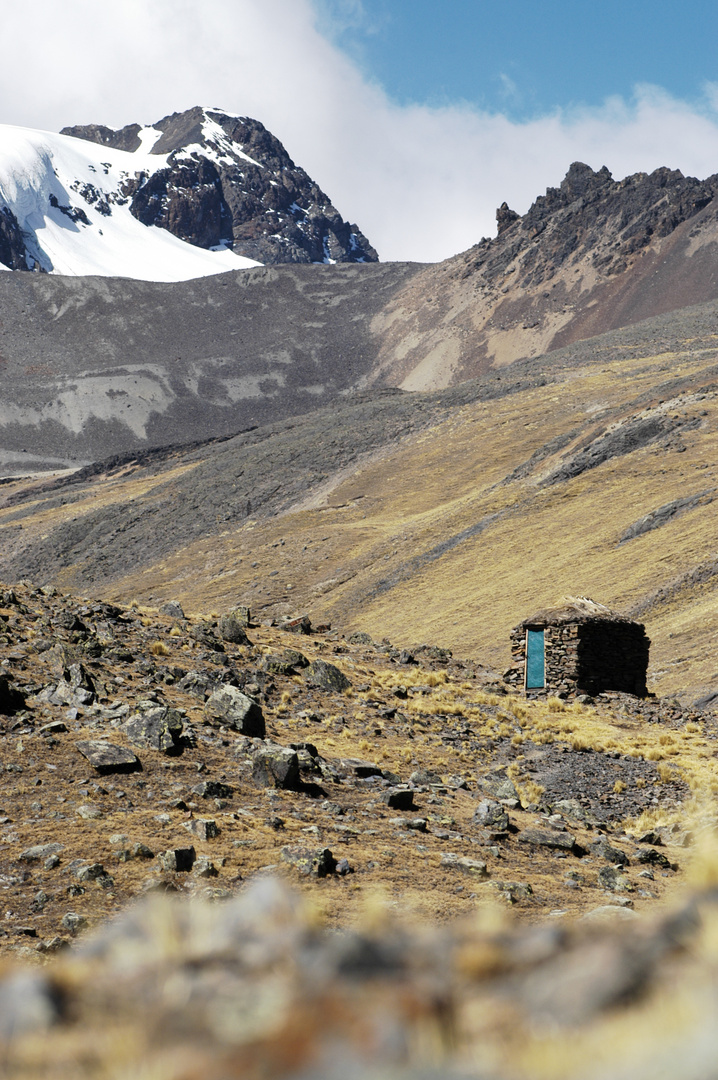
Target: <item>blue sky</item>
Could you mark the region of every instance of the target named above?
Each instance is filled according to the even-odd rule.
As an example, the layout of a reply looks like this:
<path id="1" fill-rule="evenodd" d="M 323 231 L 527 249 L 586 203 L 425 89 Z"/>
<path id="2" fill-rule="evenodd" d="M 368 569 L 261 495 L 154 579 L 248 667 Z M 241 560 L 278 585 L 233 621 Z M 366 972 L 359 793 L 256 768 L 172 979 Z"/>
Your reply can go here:
<path id="1" fill-rule="evenodd" d="M 602 0 L 598 2 L 552 0 L 446 0 L 442 3 L 422 0 L 317 0 L 317 7 L 333 40 L 353 57 L 368 77 L 378 80 L 392 98 L 401 103 L 441 105 L 463 101 L 522 121 L 555 108 L 582 105 L 596 106 L 612 95 L 630 97 L 636 84 L 653 83 L 686 100 L 700 100 L 705 82 L 718 80 L 718 6 L 714 3 L 677 3 L 673 0 Z"/>
<path id="2" fill-rule="evenodd" d="M 0 70 L 0 122 L 52 130 L 75 123 L 147 123 L 200 103 L 260 119 L 328 194 L 344 217 L 358 224 L 385 260 L 437 261 L 462 251 L 495 232 L 495 210 L 504 200 L 522 214 L 548 186 L 558 186 L 573 160 L 610 169 L 616 179 L 663 165 L 703 179 L 718 172 L 718 3 L 629 0 L 441 0 L 118 0 L 103 6 L 92 0 L 64 0 L 60 19 L 56 0 L 33 0 L 33 5 L 7 4 L 2 14 L 5 39 L 32 43 L 27 48 L 7 49 Z"/>

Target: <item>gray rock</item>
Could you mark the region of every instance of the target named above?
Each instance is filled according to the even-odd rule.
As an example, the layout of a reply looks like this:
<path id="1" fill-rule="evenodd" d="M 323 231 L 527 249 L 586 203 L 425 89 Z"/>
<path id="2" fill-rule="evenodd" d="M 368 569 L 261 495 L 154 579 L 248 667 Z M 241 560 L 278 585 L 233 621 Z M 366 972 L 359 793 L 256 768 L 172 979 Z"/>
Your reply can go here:
<path id="1" fill-rule="evenodd" d="M 566 831 L 530 827 L 523 830 L 518 837 L 519 843 L 542 847 L 571 851 L 575 845 L 575 837 Z"/>
<path id="2" fill-rule="evenodd" d="M 351 682 L 336 666 L 318 658 L 310 664 L 307 670 L 306 677 L 308 684 L 324 690 L 340 693 L 351 687 Z"/>
<path id="3" fill-rule="evenodd" d="M 416 786 L 426 786 L 433 785 L 440 786 L 443 782 L 441 776 L 422 768 L 412 772 L 409 778 L 410 783 Z"/>
<path id="4" fill-rule="evenodd" d="M 230 686 L 222 686 L 211 694 L 204 707 L 206 716 L 222 723 L 229 728 L 249 737 L 264 738 L 266 733 L 264 717 L 260 706 L 237 688 Z"/>
<path id="5" fill-rule="evenodd" d="M 25 1033 L 45 1031 L 60 1019 L 61 1012 L 59 995 L 52 983 L 41 974 L 33 971 L 19 971 L 0 981 L 0 1037 L 4 1040 L 10 1040 Z"/>
<path id="6" fill-rule="evenodd" d="M 664 869 L 675 869 L 675 867 L 663 853 L 657 851 L 653 848 L 641 848 L 636 853 L 636 860 L 639 864 L 659 866 Z"/>
<path id="7" fill-rule="evenodd" d="M 253 757 L 252 779 L 260 787 L 271 787 L 295 790 L 299 787 L 300 782 L 298 756 L 296 751 L 273 744 L 267 744 L 256 751 Z"/>
<path id="8" fill-rule="evenodd" d="M 203 840 L 207 840 L 215 838 L 220 834 L 215 820 L 211 819 L 193 818 L 183 823 L 185 828 L 199 839 Z"/>
<path id="9" fill-rule="evenodd" d="M 472 877 L 479 878 L 485 878 L 489 876 L 486 863 L 466 857 L 460 857 L 454 854 L 450 853 L 442 856 L 441 861 L 441 866 L 450 869 L 455 869 Z"/>
<path id="10" fill-rule="evenodd" d="M 234 613 L 229 613 L 219 619 L 218 628 L 221 638 L 225 641 L 234 644 L 246 646 L 252 645 L 245 630 L 248 621 L 236 617 Z"/>
<path id="11" fill-rule="evenodd" d="M 505 810 L 499 803 L 486 800 L 482 800 L 475 811 L 472 819 L 473 823 L 485 829 L 497 832 L 504 832 L 508 829 L 509 823 L 508 815 Z"/>
<path id="12" fill-rule="evenodd" d="M 414 793 L 412 789 L 394 789 L 383 794 L 382 801 L 391 809 L 407 811 L 415 808 L 413 798 Z"/>
<path id="13" fill-rule="evenodd" d="M 139 842 L 134 844 L 131 849 L 131 854 L 133 858 L 152 859 L 155 857 L 151 849 L 143 843 Z"/>
<path id="14" fill-rule="evenodd" d="M 533 889 L 529 883 L 515 882 L 511 881 L 503 882 L 496 882 L 491 883 L 497 890 L 510 904 L 514 904 L 523 899 L 529 899 L 533 894 Z"/>
<path id="15" fill-rule="evenodd" d="M 634 891 L 634 887 L 629 878 L 611 865 L 600 868 L 598 875 L 598 882 L 599 886 L 609 891 L 616 892 L 630 892 Z"/>
<path id="16" fill-rule="evenodd" d="M 226 799 L 232 796 L 234 789 L 229 785 L 216 781 L 204 781 L 191 789 L 192 794 L 196 795 L 201 798 L 208 799 L 213 798 Z"/>
<path id="17" fill-rule="evenodd" d="M 310 850 L 286 847 L 281 850 L 281 859 L 296 867 L 301 875 L 306 876 L 324 877 L 334 872 L 337 864 L 330 849 Z"/>
<path id="18" fill-rule="evenodd" d="M 142 708 L 129 717 L 123 726 L 126 735 L 135 746 L 147 748 L 168 754 L 176 754 L 182 749 L 183 720 L 178 710 L 161 705 L 153 704 L 148 707 Z"/>
<path id="19" fill-rule="evenodd" d="M 341 768 L 359 778 L 367 778 L 373 776 L 381 777 L 384 774 L 381 768 L 375 764 L 365 760 L 350 758 L 341 758 L 339 764 Z"/>
<path id="20" fill-rule="evenodd" d="M 488 794 L 497 799 L 507 799 L 514 798 L 518 799 L 518 792 L 512 781 L 506 778 L 486 778 L 479 780 L 480 787 Z"/>
<path id="21" fill-rule="evenodd" d="M 172 872 L 190 872 L 196 859 L 196 853 L 194 847 L 188 848 L 180 848 L 170 849 L 160 854 L 158 857 L 160 864 L 165 871 Z"/>
<path id="22" fill-rule="evenodd" d="M 630 861 L 624 852 L 614 847 L 602 836 L 595 842 L 587 846 L 589 851 L 605 859 L 612 864 L 618 864 L 622 866 L 626 866 L 630 865 Z"/>
<path id="23" fill-rule="evenodd" d="M 68 912 L 62 917 L 61 922 L 62 927 L 74 936 L 88 925 L 87 919 L 82 915 L 72 912 Z"/>
<path id="24" fill-rule="evenodd" d="M 159 614 L 176 619 L 184 619 L 185 615 L 182 607 L 179 602 L 171 600 L 162 605 L 159 609 Z"/>
<path id="25" fill-rule="evenodd" d="M 78 816 L 85 820 L 94 820 L 102 818 L 103 815 L 101 810 L 96 806 L 89 804 L 83 804 L 77 808 L 77 812 Z"/>
<path id="26" fill-rule="evenodd" d="M 200 857 L 195 860 L 192 869 L 193 876 L 205 878 L 214 877 L 218 877 L 218 870 L 208 857 Z"/>
<path id="27" fill-rule="evenodd" d="M 102 776 L 115 773 L 131 773 L 141 769 L 141 763 L 134 753 L 128 749 L 100 740 L 85 740 L 75 743 L 76 748 Z"/>
<path id="28" fill-rule="evenodd" d="M 639 918 L 638 914 L 634 911 L 628 908 L 614 905 L 602 905 L 582 915 L 579 921 L 585 923 L 602 923 L 617 920 L 627 921 Z"/>
<path id="29" fill-rule="evenodd" d="M 64 850 L 64 846 L 59 843 L 47 843 L 45 844 L 35 845 L 24 850 L 18 857 L 19 860 L 25 862 L 32 862 L 44 860 L 49 858 Z"/>

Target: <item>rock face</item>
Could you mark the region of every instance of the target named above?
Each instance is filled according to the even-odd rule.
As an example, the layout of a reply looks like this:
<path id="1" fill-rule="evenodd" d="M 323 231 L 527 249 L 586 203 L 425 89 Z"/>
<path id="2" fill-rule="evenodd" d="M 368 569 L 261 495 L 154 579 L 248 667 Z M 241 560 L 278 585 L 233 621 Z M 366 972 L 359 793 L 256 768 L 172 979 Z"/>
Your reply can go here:
<path id="1" fill-rule="evenodd" d="M 0 207 L 0 263 L 13 270 L 30 270 L 26 258 L 26 249 L 24 240 L 16 217 L 8 207 Z"/>
<path id="2" fill-rule="evenodd" d="M 294 263 L 376 262 L 377 253 L 357 226 L 346 222 L 314 181 L 292 161 L 282 144 L 257 120 L 198 107 L 164 117 L 153 126 L 159 137 L 151 153 L 167 156 L 167 166 L 149 177 L 141 172 L 127 181 L 124 194 L 131 199 L 131 212 L 142 223 L 163 228 L 183 240 L 205 249 L 225 245 L 240 254 L 265 264 Z M 131 152 L 140 147 L 139 125 L 133 124 L 116 131 L 100 125 L 66 127 L 60 133 Z"/>
<path id="3" fill-rule="evenodd" d="M 497 211 L 497 237 L 487 238 L 439 266 L 427 267 L 394 298 L 384 314 L 385 332 L 377 360 L 382 380 L 409 390 L 434 389 L 459 382 L 518 359 L 533 357 L 604 332 L 716 297 L 715 263 L 718 251 L 718 175 L 699 180 L 667 167 L 615 180 L 605 166 L 597 171 L 575 161 L 558 187 L 547 189 L 522 217 L 503 203 Z"/>

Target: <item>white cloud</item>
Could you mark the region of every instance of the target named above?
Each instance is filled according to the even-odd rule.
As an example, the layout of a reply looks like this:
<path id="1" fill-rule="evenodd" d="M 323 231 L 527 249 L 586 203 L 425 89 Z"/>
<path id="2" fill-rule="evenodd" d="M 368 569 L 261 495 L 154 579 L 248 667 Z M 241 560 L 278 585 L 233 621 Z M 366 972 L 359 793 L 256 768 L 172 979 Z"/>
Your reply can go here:
<path id="1" fill-rule="evenodd" d="M 638 87 L 632 101 L 611 98 L 600 108 L 561 112 L 520 123 L 463 105 L 441 108 L 395 105 L 330 39 L 326 2 L 316 7 L 308 0 L 116 0 L 110 5 L 97 5 L 94 0 L 35 0 L 31 8 L 8 4 L 3 14 L 3 39 L 25 45 L 6 49 L 0 73 L 0 121 L 55 130 L 70 123 L 100 122 L 118 126 L 135 121 L 148 122 L 198 103 L 213 104 L 261 119 L 326 191 L 343 214 L 360 225 L 384 259 L 435 260 L 452 254 L 495 232 L 494 209 L 505 199 L 521 213 L 547 185 L 558 184 L 572 161 L 581 159 L 596 168 L 606 163 L 616 177 L 665 165 L 702 177 L 718 171 L 718 87 L 707 84 L 701 107 L 678 101 L 656 87 Z M 362 17 L 361 2 L 342 0 L 332 8 L 349 21 Z"/>

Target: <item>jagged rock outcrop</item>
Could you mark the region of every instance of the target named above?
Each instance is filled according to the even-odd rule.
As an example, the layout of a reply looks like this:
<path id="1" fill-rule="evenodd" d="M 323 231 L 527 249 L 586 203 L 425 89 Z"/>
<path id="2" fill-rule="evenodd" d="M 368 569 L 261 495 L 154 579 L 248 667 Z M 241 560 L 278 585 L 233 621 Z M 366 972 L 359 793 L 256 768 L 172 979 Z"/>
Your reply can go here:
<path id="1" fill-rule="evenodd" d="M 464 253 L 419 273 L 393 298 L 377 328 L 385 331 L 376 362 L 378 381 L 412 390 L 442 388 L 519 359 L 537 356 L 573 342 L 718 296 L 718 174 L 701 181 L 666 168 L 614 180 L 606 166 L 596 171 L 584 163 L 573 163 L 561 184 L 538 197 L 523 217 L 504 203 L 497 209 L 497 237 L 485 238 Z"/>
<path id="2" fill-rule="evenodd" d="M 17 219 L 9 208 L 0 206 L 0 263 L 12 270 L 30 270 L 26 257 L 26 249 L 24 239 Z"/>
<path id="3" fill-rule="evenodd" d="M 236 253 L 264 263 L 377 262 L 377 253 L 356 225 L 346 223 L 319 186 L 291 159 L 281 142 L 256 120 L 198 107 L 167 116 L 152 126 L 158 136 L 151 153 L 168 156 L 167 167 L 149 176 L 141 172 L 127 181 L 124 193 L 130 197 L 132 214 L 144 223 L 164 228 L 181 239 L 205 248 L 229 245 Z M 139 147 L 141 127 L 133 123 L 117 131 L 98 125 L 66 127 L 61 133 L 132 152 Z"/>

